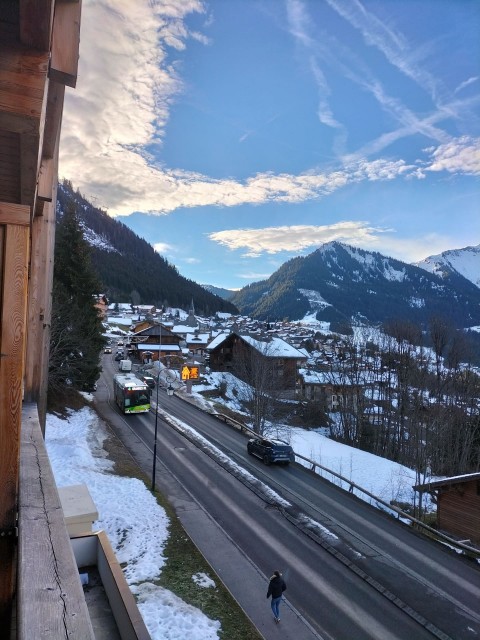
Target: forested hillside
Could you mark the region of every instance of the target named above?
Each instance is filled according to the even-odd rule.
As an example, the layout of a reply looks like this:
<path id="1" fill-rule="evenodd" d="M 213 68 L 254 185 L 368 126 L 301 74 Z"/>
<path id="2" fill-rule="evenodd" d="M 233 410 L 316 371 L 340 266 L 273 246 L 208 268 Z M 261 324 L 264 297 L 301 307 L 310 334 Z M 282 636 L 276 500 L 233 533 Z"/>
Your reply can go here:
<path id="1" fill-rule="evenodd" d="M 149 243 L 139 237 L 124 224 L 112 218 L 104 211 L 95 207 L 77 191 L 73 189 L 71 182 L 63 181 L 58 190 L 58 218 L 61 218 L 69 203 L 73 203 L 83 229 L 85 238 L 91 247 L 91 260 L 95 271 L 102 287 L 102 291 L 111 302 L 131 302 L 135 304 L 152 304 L 158 307 L 167 306 L 178 307 L 187 309 L 193 301 L 197 312 L 208 316 L 218 311 L 235 313 L 237 309 L 233 304 L 207 291 L 200 285 L 180 275 L 177 268 L 157 253 Z"/>
<path id="2" fill-rule="evenodd" d="M 377 324 L 401 320 L 424 326 L 431 317 L 442 317 L 458 328 L 466 328 L 480 324 L 480 289 L 456 271 L 443 278 L 420 268 L 382 255 L 376 252 L 369 252 L 333 241 L 307 256 L 294 258 L 285 263 L 267 280 L 250 285 L 235 293 L 231 300 L 245 314 L 262 320 L 301 319 L 307 314 L 316 314 L 317 320 L 333 323 L 335 327 L 345 323 L 358 321 L 368 324 Z"/>

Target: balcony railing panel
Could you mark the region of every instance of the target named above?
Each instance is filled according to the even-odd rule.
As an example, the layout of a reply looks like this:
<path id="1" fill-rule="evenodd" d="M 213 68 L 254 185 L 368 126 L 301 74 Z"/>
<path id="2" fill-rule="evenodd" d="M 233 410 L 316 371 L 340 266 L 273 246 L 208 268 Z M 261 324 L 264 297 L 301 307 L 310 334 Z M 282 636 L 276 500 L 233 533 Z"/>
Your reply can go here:
<path id="1" fill-rule="evenodd" d="M 58 639 L 94 640 L 94 635 L 77 568 L 64 519 L 60 501 L 41 431 L 36 404 L 26 404 L 23 408 L 20 453 L 18 569 L 17 578 L 17 636 L 18 640 Z"/>

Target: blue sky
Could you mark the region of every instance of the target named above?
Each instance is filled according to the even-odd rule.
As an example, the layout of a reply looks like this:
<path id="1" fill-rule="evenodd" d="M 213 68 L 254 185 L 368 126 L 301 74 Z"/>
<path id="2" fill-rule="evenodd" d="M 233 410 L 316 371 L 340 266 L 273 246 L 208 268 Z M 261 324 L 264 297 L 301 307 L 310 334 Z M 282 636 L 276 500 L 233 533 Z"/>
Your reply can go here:
<path id="1" fill-rule="evenodd" d="M 480 3 L 476 0 L 212 0 L 83 0 L 78 88 L 67 91 L 59 170 L 86 196 L 145 238 L 187 278 L 221 287 L 238 288 L 269 276 L 289 258 L 310 253 L 325 242 L 336 240 L 413 263 L 441 251 L 480 244 L 480 43 Z"/>

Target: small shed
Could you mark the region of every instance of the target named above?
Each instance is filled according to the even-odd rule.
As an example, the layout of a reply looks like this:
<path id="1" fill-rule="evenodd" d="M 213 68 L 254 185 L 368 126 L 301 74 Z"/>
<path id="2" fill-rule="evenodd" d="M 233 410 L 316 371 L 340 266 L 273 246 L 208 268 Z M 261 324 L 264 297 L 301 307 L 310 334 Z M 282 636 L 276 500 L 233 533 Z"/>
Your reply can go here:
<path id="1" fill-rule="evenodd" d="M 451 477 L 428 483 L 414 486 L 414 490 L 424 493 L 430 493 L 437 506 L 437 522 L 438 528 L 480 546 L 480 472 L 468 474 Z"/>

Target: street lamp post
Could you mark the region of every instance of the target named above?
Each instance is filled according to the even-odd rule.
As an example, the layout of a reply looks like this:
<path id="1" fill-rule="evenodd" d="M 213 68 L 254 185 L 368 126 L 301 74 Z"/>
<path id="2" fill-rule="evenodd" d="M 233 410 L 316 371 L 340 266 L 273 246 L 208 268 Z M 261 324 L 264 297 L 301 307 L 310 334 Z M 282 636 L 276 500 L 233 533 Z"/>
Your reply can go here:
<path id="1" fill-rule="evenodd" d="M 151 488 L 152 494 L 155 490 L 156 469 L 157 453 L 157 445 L 158 423 L 158 406 L 159 394 L 160 370 L 156 380 L 156 399 L 155 416 L 154 439 L 153 457 L 152 478 L 152 484 Z M 172 396 L 175 391 L 170 383 L 167 389 L 167 395 Z"/>

